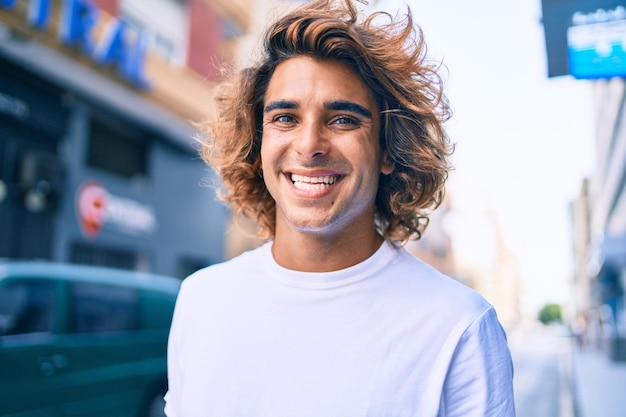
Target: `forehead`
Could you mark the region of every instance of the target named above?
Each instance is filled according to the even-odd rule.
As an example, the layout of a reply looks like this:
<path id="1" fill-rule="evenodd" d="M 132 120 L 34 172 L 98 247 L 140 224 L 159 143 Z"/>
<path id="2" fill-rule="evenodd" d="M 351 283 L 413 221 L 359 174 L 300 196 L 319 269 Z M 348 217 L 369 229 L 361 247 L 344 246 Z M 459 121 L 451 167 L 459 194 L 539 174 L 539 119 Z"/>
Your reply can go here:
<path id="1" fill-rule="evenodd" d="M 373 92 L 358 73 L 348 65 L 342 62 L 334 60 L 320 60 L 304 55 L 300 55 L 281 62 L 276 68 L 271 77 L 265 96 L 264 102 L 280 99 L 300 102 L 313 101 L 344 100 L 348 99 L 375 110 L 376 104 Z"/>

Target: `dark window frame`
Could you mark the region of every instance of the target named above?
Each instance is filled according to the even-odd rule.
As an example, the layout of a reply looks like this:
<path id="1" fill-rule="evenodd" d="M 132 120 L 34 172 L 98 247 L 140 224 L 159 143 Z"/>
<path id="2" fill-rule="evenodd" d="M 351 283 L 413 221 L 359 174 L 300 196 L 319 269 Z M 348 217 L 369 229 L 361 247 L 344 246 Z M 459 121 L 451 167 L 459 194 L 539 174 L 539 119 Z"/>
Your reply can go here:
<path id="1" fill-rule="evenodd" d="M 90 120 L 89 135 L 86 156 L 86 162 L 88 166 L 129 179 L 149 177 L 149 157 L 150 143 L 147 133 L 129 123 L 125 123 L 116 118 L 97 113 L 93 115 Z"/>

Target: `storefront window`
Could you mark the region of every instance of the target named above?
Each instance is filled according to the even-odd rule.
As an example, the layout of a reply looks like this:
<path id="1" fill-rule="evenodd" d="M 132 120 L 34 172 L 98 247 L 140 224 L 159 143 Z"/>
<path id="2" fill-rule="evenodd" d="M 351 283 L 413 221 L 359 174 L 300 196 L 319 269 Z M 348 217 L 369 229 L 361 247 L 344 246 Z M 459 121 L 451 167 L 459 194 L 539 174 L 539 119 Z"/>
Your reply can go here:
<path id="1" fill-rule="evenodd" d="M 134 135 L 127 130 L 117 129 L 97 119 L 92 120 L 88 152 L 88 158 L 87 163 L 91 166 L 97 168 L 128 178 L 141 178 L 147 176 L 147 155 L 148 147 L 146 141 L 139 135 Z"/>

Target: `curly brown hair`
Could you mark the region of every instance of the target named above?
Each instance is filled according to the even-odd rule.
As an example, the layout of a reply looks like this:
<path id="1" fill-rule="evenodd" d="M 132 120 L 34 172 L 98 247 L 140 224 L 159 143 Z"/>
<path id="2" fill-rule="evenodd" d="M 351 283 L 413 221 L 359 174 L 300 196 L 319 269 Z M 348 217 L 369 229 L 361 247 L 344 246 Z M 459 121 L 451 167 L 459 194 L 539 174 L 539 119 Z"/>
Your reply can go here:
<path id="1" fill-rule="evenodd" d="M 267 190 L 261 172 L 260 159 L 263 101 L 270 79 L 278 64 L 298 55 L 306 55 L 321 60 L 335 60 L 348 65 L 359 74 L 376 98 L 381 118 L 380 145 L 394 166 L 392 174 L 381 175 L 376 200 L 375 227 L 386 240 L 401 244 L 411 239 L 419 239 L 427 226 L 429 214 L 442 203 L 444 187 L 451 166 L 449 159 L 454 149 L 442 125 L 451 117 L 451 111 L 443 91 L 443 80 L 438 74 L 440 65 L 427 61 L 426 46 L 421 29 L 414 25 L 409 8 L 404 17 L 396 21 L 386 12 L 375 12 L 363 17 L 350 0 L 316 0 L 292 10 L 269 27 L 264 38 L 263 56 L 259 64 L 225 77 L 216 96 L 218 111 L 216 119 L 203 125 L 204 137 L 201 153 L 205 162 L 216 170 L 222 180 L 221 196 L 235 211 L 258 221 L 263 237 L 271 238 L 275 231 L 276 204 Z"/>

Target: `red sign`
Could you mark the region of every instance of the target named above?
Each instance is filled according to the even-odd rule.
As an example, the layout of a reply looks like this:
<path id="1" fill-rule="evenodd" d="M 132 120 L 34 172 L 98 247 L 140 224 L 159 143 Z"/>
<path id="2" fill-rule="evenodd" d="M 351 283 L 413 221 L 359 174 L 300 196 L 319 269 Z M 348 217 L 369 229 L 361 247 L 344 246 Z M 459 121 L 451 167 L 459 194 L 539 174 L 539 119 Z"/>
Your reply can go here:
<path id="1" fill-rule="evenodd" d="M 94 182 L 88 182 L 81 186 L 77 194 L 77 211 L 81 228 L 85 235 L 92 238 L 96 236 L 100 230 L 104 221 L 104 215 L 106 210 L 107 200 L 107 190 L 99 184 Z"/>
<path id="2" fill-rule="evenodd" d="M 110 193 L 105 187 L 94 181 L 84 183 L 78 190 L 76 197 L 77 213 L 79 222 L 84 235 L 93 238 L 98 234 L 104 225 L 127 235 L 150 234 L 156 230 L 156 216 L 152 207 L 135 200 Z"/>

